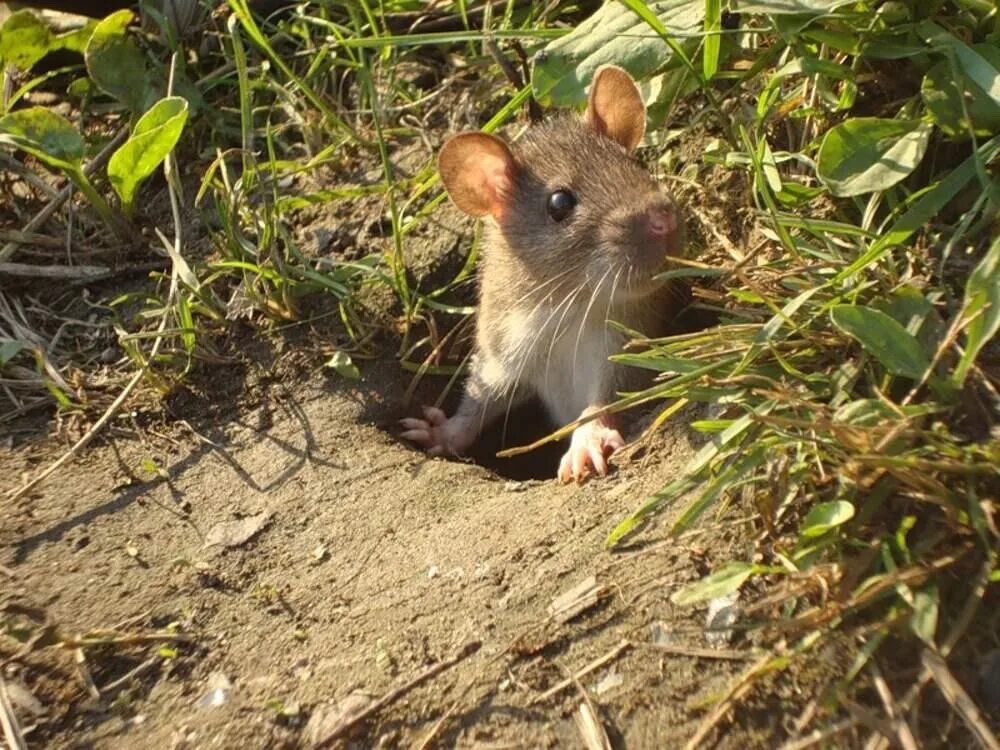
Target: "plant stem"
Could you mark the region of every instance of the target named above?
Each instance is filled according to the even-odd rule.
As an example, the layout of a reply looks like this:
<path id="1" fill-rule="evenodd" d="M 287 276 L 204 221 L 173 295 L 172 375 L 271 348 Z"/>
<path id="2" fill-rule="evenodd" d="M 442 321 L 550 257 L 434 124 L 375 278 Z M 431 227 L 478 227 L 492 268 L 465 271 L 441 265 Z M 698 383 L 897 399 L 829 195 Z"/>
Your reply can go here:
<path id="1" fill-rule="evenodd" d="M 125 222 L 120 214 L 113 210 L 110 206 L 95 188 L 92 183 L 81 170 L 66 171 L 69 178 L 97 211 L 108 226 L 119 239 L 126 239 L 128 235 Z"/>

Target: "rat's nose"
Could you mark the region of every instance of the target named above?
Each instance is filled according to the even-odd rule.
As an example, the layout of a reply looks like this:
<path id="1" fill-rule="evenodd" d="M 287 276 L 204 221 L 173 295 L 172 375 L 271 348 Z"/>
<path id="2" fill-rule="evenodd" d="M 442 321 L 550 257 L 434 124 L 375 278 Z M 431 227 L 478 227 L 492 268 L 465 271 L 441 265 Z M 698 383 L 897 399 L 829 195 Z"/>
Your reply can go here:
<path id="1" fill-rule="evenodd" d="M 672 207 L 666 206 L 655 206 L 647 209 L 646 214 L 646 221 L 648 230 L 655 241 L 664 241 L 677 230 L 678 222 L 676 212 Z"/>

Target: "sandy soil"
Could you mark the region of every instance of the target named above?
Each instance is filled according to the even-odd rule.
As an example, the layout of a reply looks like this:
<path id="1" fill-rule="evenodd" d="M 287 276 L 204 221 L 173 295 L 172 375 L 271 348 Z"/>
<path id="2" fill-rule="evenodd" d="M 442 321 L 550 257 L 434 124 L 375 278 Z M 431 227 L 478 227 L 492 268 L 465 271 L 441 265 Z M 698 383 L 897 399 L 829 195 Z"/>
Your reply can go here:
<path id="1" fill-rule="evenodd" d="M 8 619 L 32 606 L 38 635 L 42 614 L 62 637 L 112 628 L 134 641 L 86 648 L 86 671 L 101 697 L 89 695 L 71 647 L 46 647 L 43 637 L 7 671 L 32 747 L 270 748 L 307 746 L 330 731 L 346 708 L 365 705 L 471 644 L 482 644 L 475 653 L 379 709 L 340 740 L 357 747 L 579 747 L 583 743 L 574 717 L 584 689 L 615 747 L 679 747 L 704 718 L 704 702 L 724 689 L 747 662 L 711 651 L 703 631 L 704 609 L 674 609 L 668 597 L 679 586 L 704 574 L 737 545 L 738 528 L 724 523 L 677 542 L 654 530 L 624 553 L 605 553 L 601 542 L 616 522 L 672 477 L 693 449 L 685 433 L 665 433 L 644 460 L 626 463 L 610 478 L 576 487 L 545 480 L 513 481 L 473 463 L 427 459 L 392 435 L 403 401 L 398 369 L 373 365 L 359 383 L 314 378 L 301 383 L 261 382 L 238 405 L 218 403 L 207 414 L 134 433 L 125 414 L 106 443 L 96 447 L 4 513 L 0 551 Z M 64 448 L 50 439 L 35 439 L 0 454 L 5 490 L 46 464 Z M 550 616 L 553 599 L 593 577 L 597 599 L 566 623 Z M 731 728 L 720 746 L 734 746 L 768 734 L 766 726 Z M 545 692 L 609 653 L 608 662 L 551 696 Z M 155 644 L 137 640 L 171 628 L 184 639 Z M 139 676 L 119 679 L 141 665 Z"/>

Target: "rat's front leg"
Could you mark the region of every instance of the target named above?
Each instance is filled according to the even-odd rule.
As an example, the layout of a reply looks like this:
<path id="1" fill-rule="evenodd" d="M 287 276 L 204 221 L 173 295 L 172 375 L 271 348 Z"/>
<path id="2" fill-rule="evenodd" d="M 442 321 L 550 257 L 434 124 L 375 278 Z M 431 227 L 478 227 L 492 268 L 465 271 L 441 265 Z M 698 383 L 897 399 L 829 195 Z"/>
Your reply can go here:
<path id="1" fill-rule="evenodd" d="M 478 356 L 473 359 L 463 398 L 456 412 L 449 418 L 441 409 L 434 407 L 423 407 L 424 419 L 406 418 L 400 421 L 405 430 L 400 436 L 421 446 L 432 456 L 449 455 L 457 456 L 463 454 L 473 445 L 483 428 L 503 410 L 519 402 L 523 396 L 505 378 L 497 376 L 504 370 L 491 364 L 490 360 Z M 508 392 L 513 394 L 508 400 L 503 397 Z"/>
<path id="2" fill-rule="evenodd" d="M 610 417 L 603 416 L 592 420 L 578 427 L 572 434 L 570 447 L 561 460 L 558 475 L 563 484 L 573 481 L 583 482 L 592 472 L 604 477 L 608 471 L 607 458 L 626 444 Z M 604 407 L 595 405 L 588 407 L 581 413 L 580 419 L 588 416 Z"/>

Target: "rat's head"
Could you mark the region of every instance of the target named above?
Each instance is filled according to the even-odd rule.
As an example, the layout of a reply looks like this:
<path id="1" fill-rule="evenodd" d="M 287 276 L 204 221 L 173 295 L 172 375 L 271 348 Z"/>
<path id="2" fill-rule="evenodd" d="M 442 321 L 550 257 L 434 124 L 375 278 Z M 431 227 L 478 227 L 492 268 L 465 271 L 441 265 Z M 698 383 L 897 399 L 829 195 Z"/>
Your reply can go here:
<path id="1" fill-rule="evenodd" d="M 567 285 L 589 284 L 627 297 L 642 296 L 657 288 L 650 278 L 662 267 L 665 257 L 682 251 L 684 228 L 674 202 L 630 154 L 644 135 L 645 108 L 633 79 L 622 69 L 606 65 L 596 72 L 584 117 L 558 116 L 530 129 L 513 150 L 501 139 L 481 133 L 463 133 L 446 142 L 439 157 L 439 170 L 450 197 L 461 210 L 473 216 L 492 216 L 507 248 L 538 277 L 563 274 Z"/>

